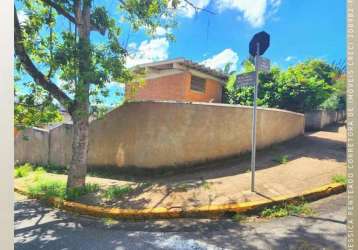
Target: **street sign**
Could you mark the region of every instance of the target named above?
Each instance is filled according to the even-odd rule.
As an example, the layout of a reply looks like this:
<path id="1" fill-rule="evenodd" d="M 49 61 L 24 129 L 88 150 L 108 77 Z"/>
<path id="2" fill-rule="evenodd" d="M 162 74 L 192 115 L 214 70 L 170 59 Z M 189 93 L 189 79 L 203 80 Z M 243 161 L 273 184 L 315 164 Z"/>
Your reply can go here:
<path id="1" fill-rule="evenodd" d="M 258 70 L 264 72 L 269 72 L 270 70 L 270 60 L 266 58 L 262 57 L 258 57 L 257 60 L 258 65 L 256 66 L 258 66 Z"/>
<path id="2" fill-rule="evenodd" d="M 260 70 L 262 71 L 269 70 L 270 66 L 270 61 L 259 57 L 266 51 L 270 44 L 270 35 L 263 31 L 254 35 L 250 42 L 249 47 L 249 52 L 252 57 L 254 57 L 255 64 L 255 68 L 254 95 L 253 109 L 252 124 L 252 141 L 251 164 L 251 191 L 255 193 L 255 179 L 256 157 L 256 124 L 257 106 L 258 84 L 258 74 Z"/>
<path id="3" fill-rule="evenodd" d="M 240 87 L 250 86 L 254 86 L 256 82 L 256 74 L 255 72 L 251 72 L 249 73 L 245 73 L 238 75 L 237 74 L 236 83 L 239 88 Z"/>
<path id="4" fill-rule="evenodd" d="M 263 31 L 254 35 L 250 42 L 249 47 L 249 52 L 251 56 L 254 56 L 259 55 L 259 56 L 263 55 L 269 46 L 270 44 L 270 35 L 267 33 Z"/>

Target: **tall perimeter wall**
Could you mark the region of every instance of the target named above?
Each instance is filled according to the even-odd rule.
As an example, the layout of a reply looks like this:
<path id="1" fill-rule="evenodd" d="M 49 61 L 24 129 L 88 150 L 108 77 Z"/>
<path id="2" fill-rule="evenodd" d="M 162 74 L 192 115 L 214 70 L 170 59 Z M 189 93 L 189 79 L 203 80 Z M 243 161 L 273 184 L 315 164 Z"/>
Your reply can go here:
<path id="1" fill-rule="evenodd" d="M 90 126 L 90 136 L 88 158 L 89 167 L 101 167 L 105 166 L 124 167 L 134 166 L 144 168 L 154 168 L 187 165 L 228 157 L 250 151 L 251 147 L 251 132 L 252 108 L 250 107 L 221 104 L 187 103 L 151 101 L 129 103 L 107 114 L 104 118 L 92 122 Z M 304 115 L 283 110 L 258 108 L 257 119 L 257 147 L 261 148 L 296 137 L 304 133 Z M 49 163 L 56 164 L 69 164 L 71 149 L 70 140 L 72 135 L 71 128 L 50 130 L 50 150 Z"/>
<path id="2" fill-rule="evenodd" d="M 338 111 L 334 111 L 318 110 L 319 111 L 314 111 L 303 114 L 305 115 L 305 129 L 306 131 L 313 130 L 319 130 L 333 123 L 344 121 L 346 118 L 346 114 L 345 110 Z"/>

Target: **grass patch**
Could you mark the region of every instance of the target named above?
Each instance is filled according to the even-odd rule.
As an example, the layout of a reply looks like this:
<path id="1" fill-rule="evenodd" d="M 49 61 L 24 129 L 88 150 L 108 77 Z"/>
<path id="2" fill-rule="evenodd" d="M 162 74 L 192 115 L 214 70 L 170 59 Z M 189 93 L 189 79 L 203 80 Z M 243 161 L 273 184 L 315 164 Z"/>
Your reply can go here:
<path id="1" fill-rule="evenodd" d="M 85 186 L 76 188 L 74 188 L 67 190 L 66 196 L 65 198 L 69 200 L 76 200 L 81 196 L 91 193 L 94 193 L 99 191 L 99 185 L 97 184 L 87 183 L 89 184 L 85 184 Z"/>
<path id="2" fill-rule="evenodd" d="M 104 193 L 104 197 L 110 200 L 111 200 L 115 199 L 120 198 L 132 191 L 133 191 L 133 188 L 131 186 L 127 185 L 122 185 L 124 186 L 112 186 L 105 190 Z"/>
<path id="3" fill-rule="evenodd" d="M 260 213 L 261 217 L 269 218 L 278 217 L 283 217 L 288 215 L 288 212 L 286 208 L 278 206 L 274 205 L 276 206 L 274 206 L 270 208 L 266 208 Z"/>
<path id="4" fill-rule="evenodd" d="M 303 200 L 286 203 L 285 203 L 281 205 L 275 205 L 271 207 L 265 209 L 261 211 L 260 216 L 266 218 L 283 217 L 291 215 L 310 215 L 313 213 L 312 209 L 308 207 L 307 203 L 302 199 Z"/>
<path id="5" fill-rule="evenodd" d="M 47 173 L 45 169 L 41 167 L 37 167 L 31 174 L 31 176 L 34 182 L 38 182 L 43 176 L 43 175 Z"/>
<path id="6" fill-rule="evenodd" d="M 33 166 L 31 164 L 27 163 L 26 164 L 19 166 L 15 167 L 14 173 L 14 177 L 17 178 L 25 177 L 29 175 L 33 170 Z"/>
<path id="7" fill-rule="evenodd" d="M 111 218 L 103 218 L 102 220 L 104 225 L 108 226 L 112 226 L 117 224 L 119 223 L 118 221 Z"/>
<path id="8" fill-rule="evenodd" d="M 55 165 L 54 165 L 51 164 L 47 165 L 43 167 L 47 172 L 57 174 L 67 174 L 67 167 Z"/>
<path id="9" fill-rule="evenodd" d="M 288 155 L 282 155 L 284 156 L 280 156 L 274 159 L 273 161 L 277 162 L 281 164 L 286 164 L 288 161 Z"/>
<path id="10" fill-rule="evenodd" d="M 347 185 L 347 177 L 342 175 L 336 175 L 332 177 L 332 181 L 334 181 L 334 182 L 342 184 Z"/>
<path id="11" fill-rule="evenodd" d="M 205 180 L 203 181 L 202 181 L 201 185 L 204 189 L 209 190 L 212 184 L 208 182 Z"/>
<path id="12" fill-rule="evenodd" d="M 55 197 L 63 199 L 67 198 L 66 197 L 66 183 L 65 181 L 53 180 L 39 180 L 33 184 L 28 187 L 28 192 L 31 198 L 35 198 L 42 197 L 46 198 Z"/>
<path id="13" fill-rule="evenodd" d="M 41 197 L 46 198 L 54 197 L 62 199 L 71 200 L 77 200 L 81 196 L 90 193 L 95 192 L 99 190 L 99 186 L 96 184 L 87 184 L 83 187 L 66 190 L 66 182 L 61 180 L 41 179 L 36 181 L 28 187 L 28 192 L 30 197 L 35 198 Z"/>
<path id="14" fill-rule="evenodd" d="M 28 163 L 26 163 L 23 165 L 15 167 L 14 173 L 14 177 L 17 178 L 26 177 L 28 176 L 34 172 L 40 169 L 43 172 L 53 173 L 56 174 L 67 174 L 67 168 L 65 167 L 53 165 L 40 166 L 36 166 L 36 167 Z"/>
<path id="15" fill-rule="evenodd" d="M 247 217 L 246 215 L 239 213 L 235 213 L 232 217 L 233 220 L 239 222 L 244 221 Z"/>

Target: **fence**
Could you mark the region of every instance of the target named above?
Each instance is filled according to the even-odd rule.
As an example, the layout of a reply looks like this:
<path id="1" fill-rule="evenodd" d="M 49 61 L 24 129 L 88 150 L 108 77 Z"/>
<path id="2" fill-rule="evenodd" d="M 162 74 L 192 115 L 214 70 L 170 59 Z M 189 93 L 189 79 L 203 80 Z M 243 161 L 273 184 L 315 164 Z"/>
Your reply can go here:
<path id="1" fill-rule="evenodd" d="M 333 111 L 320 110 L 316 111 L 305 113 L 305 130 L 319 130 L 333 123 L 345 120 L 346 116 L 346 112 L 344 110 L 338 111 Z"/>
<path id="2" fill-rule="evenodd" d="M 252 111 L 251 107 L 222 104 L 169 102 L 157 101 L 132 102 L 110 112 L 102 119 L 91 122 L 89 142 L 88 163 L 89 167 L 102 167 L 106 166 L 119 167 L 129 167 L 134 166 L 144 168 L 152 168 L 189 165 L 241 154 L 251 149 L 251 131 Z M 304 133 L 304 116 L 297 113 L 275 109 L 258 108 L 257 119 L 257 147 L 262 148 L 272 144 L 284 141 Z M 30 158 L 26 155 L 20 155 L 24 150 L 18 151 L 16 158 L 21 162 L 28 162 L 37 161 L 37 157 L 43 154 L 50 164 L 61 165 L 67 165 L 71 158 L 71 147 L 72 129 L 70 125 L 62 125 L 47 132 L 48 139 L 31 143 L 31 148 L 38 147 L 41 153 Z M 28 144 L 19 140 L 15 146 L 30 149 Z"/>
<path id="3" fill-rule="evenodd" d="M 15 164 L 22 164 L 26 162 L 29 162 L 33 164 L 37 164 L 44 165 L 48 164 L 49 160 L 49 131 L 47 130 L 36 128 L 30 128 L 22 130 L 16 132 L 14 141 L 15 157 Z"/>

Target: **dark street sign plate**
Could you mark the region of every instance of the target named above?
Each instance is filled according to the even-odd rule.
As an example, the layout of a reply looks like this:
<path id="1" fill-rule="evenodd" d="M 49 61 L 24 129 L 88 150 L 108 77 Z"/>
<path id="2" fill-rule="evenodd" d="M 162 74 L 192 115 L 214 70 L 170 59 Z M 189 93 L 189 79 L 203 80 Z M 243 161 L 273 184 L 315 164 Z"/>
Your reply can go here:
<path id="1" fill-rule="evenodd" d="M 261 72 L 259 71 L 265 72 L 269 72 L 270 70 L 270 60 L 266 58 L 262 57 L 258 57 L 257 59 L 257 63 L 258 71 Z"/>
<path id="2" fill-rule="evenodd" d="M 262 32 L 256 33 L 251 40 L 249 46 L 249 52 L 251 56 L 256 56 L 257 52 L 257 44 L 259 44 L 259 56 L 264 54 L 270 44 L 270 35 L 267 33 L 263 31 Z"/>
<path id="3" fill-rule="evenodd" d="M 240 87 L 250 86 L 254 86 L 256 82 L 256 74 L 255 72 L 251 72 L 249 73 L 245 73 L 238 75 L 237 74 L 236 83 L 239 88 Z"/>

